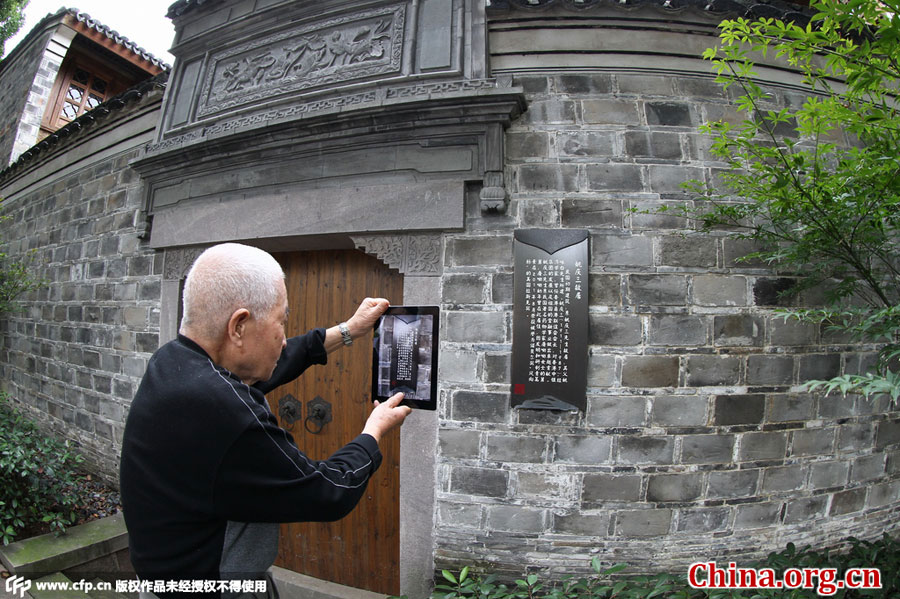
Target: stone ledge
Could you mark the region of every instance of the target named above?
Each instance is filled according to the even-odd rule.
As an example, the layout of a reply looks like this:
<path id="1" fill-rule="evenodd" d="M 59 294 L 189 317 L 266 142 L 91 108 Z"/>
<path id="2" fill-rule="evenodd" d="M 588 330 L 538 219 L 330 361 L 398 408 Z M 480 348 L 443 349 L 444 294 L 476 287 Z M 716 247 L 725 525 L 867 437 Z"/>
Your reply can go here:
<path id="1" fill-rule="evenodd" d="M 123 514 L 120 512 L 111 516 L 69 528 L 64 535 L 56 536 L 50 533 L 12 543 L 0 549 L 0 563 L 13 574 L 41 574 L 67 570 L 128 548 L 128 539 Z"/>
<path id="2" fill-rule="evenodd" d="M 361 589 L 354 588 L 314 578 L 275 566 L 272 566 L 271 572 L 276 582 L 280 597 L 284 599 L 384 599 L 386 595 Z"/>

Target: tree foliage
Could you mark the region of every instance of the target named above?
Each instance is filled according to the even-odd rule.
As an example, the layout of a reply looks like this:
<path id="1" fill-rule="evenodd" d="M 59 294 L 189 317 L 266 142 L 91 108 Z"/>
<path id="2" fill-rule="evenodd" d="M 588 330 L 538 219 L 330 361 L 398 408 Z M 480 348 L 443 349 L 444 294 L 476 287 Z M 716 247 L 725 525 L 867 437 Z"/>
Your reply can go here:
<path id="1" fill-rule="evenodd" d="M 26 255 L 24 259 L 11 256 L 4 252 L 0 251 L 0 319 L 10 313 L 22 310 L 18 300 L 22 295 L 37 289 L 45 284 L 44 280 L 34 276 L 29 269 L 31 262 L 31 254 Z M 0 222 L 8 220 L 10 216 L 0 216 Z M 0 199 L 0 204 L 4 200 Z"/>
<path id="2" fill-rule="evenodd" d="M 30 0 L 0 0 L 0 57 L 4 56 L 4 50 L 5 42 L 19 31 L 24 22 L 24 10 Z"/>
<path id="3" fill-rule="evenodd" d="M 872 372 L 811 383 L 811 387 L 869 394 L 888 392 L 895 401 L 900 393 L 900 378 L 890 369 L 900 355 L 898 298 L 900 294 L 900 111 L 897 96 L 900 80 L 900 0 L 812 0 L 811 7 L 816 13 L 807 24 L 769 19 L 724 21 L 720 26 L 720 44 L 703 53 L 717 71 L 717 80 L 736 95 L 741 122 L 715 121 L 702 127 L 713 138 L 712 154 L 728 165 L 719 183 L 691 186 L 706 200 L 692 215 L 707 229 L 732 227 L 764 248 L 752 255 L 800 277 L 801 289 L 815 286 L 827 292 L 829 310 L 794 310 L 790 315 L 850 332 L 856 340 L 885 344 Z M 775 65 L 799 73 L 807 97 L 802 103 L 778 101 L 772 88 L 760 85 L 760 72 Z"/>
<path id="4" fill-rule="evenodd" d="M 21 295 L 38 287 L 42 282 L 33 277 L 28 270 L 28 264 L 24 261 L 12 259 L 5 253 L 0 252 L 0 316 L 20 309 L 17 300 Z"/>
<path id="5" fill-rule="evenodd" d="M 63 443 L 41 433 L 35 424 L 12 406 L 4 394 L 0 394 L 0 479 L 3 483 L 0 487 L 0 541 L 4 546 L 13 541 L 24 530 L 42 522 L 47 524 L 52 531 L 60 533 L 76 522 L 76 508 L 84 501 L 79 497 L 77 481 L 81 477 L 75 473 L 76 467 L 83 462 L 83 457 L 72 452 L 68 442 Z"/>

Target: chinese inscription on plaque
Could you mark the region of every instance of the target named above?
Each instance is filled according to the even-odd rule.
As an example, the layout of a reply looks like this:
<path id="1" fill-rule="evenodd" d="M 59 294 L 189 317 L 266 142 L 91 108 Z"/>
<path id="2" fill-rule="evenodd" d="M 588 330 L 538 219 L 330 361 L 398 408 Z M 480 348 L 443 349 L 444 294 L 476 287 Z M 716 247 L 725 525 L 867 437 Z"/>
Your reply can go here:
<path id="1" fill-rule="evenodd" d="M 512 387 L 512 405 L 528 408 L 572 410 L 585 408 L 587 340 L 587 250 L 588 236 L 586 231 L 561 229 L 545 230 L 518 230 L 515 235 L 515 288 Z"/>

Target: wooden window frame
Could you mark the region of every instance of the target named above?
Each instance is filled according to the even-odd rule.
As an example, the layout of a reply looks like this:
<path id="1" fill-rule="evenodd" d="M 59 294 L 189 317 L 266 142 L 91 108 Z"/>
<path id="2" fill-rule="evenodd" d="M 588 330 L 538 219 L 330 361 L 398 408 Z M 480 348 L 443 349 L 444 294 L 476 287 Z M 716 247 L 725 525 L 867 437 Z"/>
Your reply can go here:
<path id="1" fill-rule="evenodd" d="M 59 115 L 65 103 L 69 87 L 74 78 L 76 71 L 80 69 L 89 73 L 92 78 L 98 77 L 106 81 L 107 87 L 101 101 L 105 101 L 122 92 L 126 88 L 121 82 L 123 75 L 104 63 L 79 53 L 74 56 L 70 53 L 64 60 L 53 86 L 49 100 L 41 122 L 41 132 L 43 137 L 61 128 L 70 122 Z M 85 96 L 79 105 L 79 111 L 76 115 L 76 119 L 89 110 L 84 109 L 87 94 L 94 93 L 89 87 L 85 92 Z"/>

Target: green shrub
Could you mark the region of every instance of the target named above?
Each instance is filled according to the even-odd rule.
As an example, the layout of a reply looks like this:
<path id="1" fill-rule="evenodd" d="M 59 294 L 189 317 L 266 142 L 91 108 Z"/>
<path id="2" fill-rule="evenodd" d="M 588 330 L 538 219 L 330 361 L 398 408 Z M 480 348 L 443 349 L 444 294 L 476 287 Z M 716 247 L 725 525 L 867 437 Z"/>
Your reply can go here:
<path id="1" fill-rule="evenodd" d="M 809 382 L 809 389 L 861 394 L 867 398 L 887 393 L 895 404 L 900 398 L 900 375 L 897 370 L 900 342 L 900 179 L 897 175 L 900 146 L 900 112 L 897 108 L 897 90 L 900 83 L 900 3 L 896 0 L 810 0 L 809 5 L 814 14 L 808 24 L 769 18 L 724 20 L 720 25 L 719 43 L 703 52 L 717 73 L 716 81 L 736 97 L 736 105 L 744 118 L 739 124 L 728 119 L 706 123 L 699 131 L 711 136 L 711 154 L 728 167 L 711 181 L 690 181 L 686 188 L 696 192 L 695 204 L 678 212 L 697 221 L 703 231 L 732 230 L 740 237 L 754 241 L 759 250 L 744 258 L 765 261 L 799 280 L 792 292 L 815 287 L 828 302 L 829 310 L 794 310 L 783 312 L 793 317 L 855 334 L 855 341 L 881 344 L 877 363 L 868 372 Z M 779 110 L 774 106 L 772 90 L 761 86 L 759 63 L 774 60 L 803 76 L 800 85 L 809 97 Z M 842 134 L 861 143 L 837 143 Z"/>
<path id="2" fill-rule="evenodd" d="M 63 443 L 43 435 L 34 424 L 9 404 L 5 396 L 0 395 L 0 537 L 5 545 L 11 542 L 23 529 L 45 522 L 53 532 L 61 533 L 76 520 L 75 509 L 79 502 L 76 483 L 76 467 L 83 461 L 82 457 L 71 452 L 68 443 Z"/>
<path id="3" fill-rule="evenodd" d="M 828 595 L 819 588 L 746 589 L 694 588 L 689 585 L 687 573 L 673 574 L 664 573 L 640 576 L 623 576 L 619 574 L 628 567 L 624 563 L 607 568 L 595 557 L 591 564 L 594 575 L 580 578 L 568 577 L 558 582 L 542 582 L 535 573 L 509 583 L 501 582 L 497 576 L 473 574 L 467 566 L 456 574 L 445 570 L 433 596 L 439 599 L 471 598 L 476 599 L 648 599 L 654 597 L 673 599 L 761 599 L 772 598 L 815 599 Z M 830 596 L 840 599 L 853 599 L 865 597 L 900 598 L 900 542 L 885 535 L 881 540 L 872 542 L 850 538 L 844 551 L 814 550 L 808 546 L 799 550 L 790 542 L 783 551 L 770 553 L 765 561 L 744 567 L 757 569 L 772 568 L 780 581 L 787 569 L 835 569 L 839 581 L 852 568 L 877 568 L 881 575 L 881 589 L 838 589 Z M 727 564 L 717 563 L 718 568 L 727 569 Z M 814 586 L 820 582 L 814 579 Z"/>

